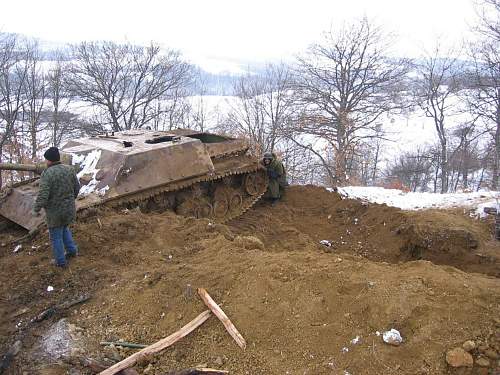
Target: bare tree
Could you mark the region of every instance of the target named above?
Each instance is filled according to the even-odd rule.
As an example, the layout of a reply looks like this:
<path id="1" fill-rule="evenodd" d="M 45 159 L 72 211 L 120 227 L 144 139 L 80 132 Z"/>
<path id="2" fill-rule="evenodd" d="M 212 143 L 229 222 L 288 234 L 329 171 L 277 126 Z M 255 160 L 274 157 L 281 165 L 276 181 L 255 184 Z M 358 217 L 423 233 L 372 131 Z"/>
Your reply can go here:
<path id="1" fill-rule="evenodd" d="M 291 89 L 292 77 L 288 67 L 283 64 L 275 65 L 269 64 L 263 75 L 253 75 L 249 73 L 238 80 L 234 87 L 234 95 L 236 99 L 229 101 L 230 110 L 227 117 L 221 126 L 224 131 L 248 138 L 256 152 L 269 151 L 275 151 L 280 140 L 284 138 L 284 126 L 293 119 L 295 109 Z"/>
<path id="2" fill-rule="evenodd" d="M 16 122 L 21 112 L 24 103 L 23 88 L 28 75 L 28 66 L 25 62 L 25 52 L 19 39 L 14 35 L 4 34 L 0 34 L 0 162 L 2 161 L 4 149 L 12 140 Z M 0 171 L 0 187 L 2 187 L 2 175 Z"/>
<path id="3" fill-rule="evenodd" d="M 268 148 L 270 142 L 268 136 L 268 130 L 266 122 L 265 113 L 262 102 L 262 96 L 264 93 L 264 82 L 262 77 L 248 73 L 243 76 L 234 84 L 233 91 L 234 98 L 228 99 L 229 112 L 223 122 L 219 127 L 222 131 L 239 136 L 246 137 L 250 142 L 253 150 L 260 152 Z"/>
<path id="4" fill-rule="evenodd" d="M 202 73 L 200 69 L 196 71 L 194 86 L 192 95 L 192 99 L 190 103 L 190 112 L 188 128 L 193 128 L 204 132 L 210 124 L 214 114 L 214 111 L 218 111 L 218 108 L 210 109 L 206 100 L 206 96 L 208 93 L 206 77 Z"/>
<path id="5" fill-rule="evenodd" d="M 429 151 L 423 148 L 417 148 L 417 150 L 409 152 L 406 152 L 399 156 L 389 165 L 388 178 L 391 182 L 395 179 L 403 184 L 403 186 L 414 192 L 418 190 L 425 191 L 432 177 L 432 168 L 431 157 Z"/>
<path id="6" fill-rule="evenodd" d="M 447 122 L 450 116 L 457 114 L 458 109 L 455 103 L 454 99 L 461 89 L 460 82 L 460 78 L 463 74 L 463 67 L 459 60 L 455 57 L 447 57 L 456 55 L 454 51 L 443 54 L 438 45 L 432 54 L 428 55 L 417 67 L 419 75 L 416 82 L 416 101 L 426 117 L 431 118 L 434 126 L 439 143 L 440 151 L 440 166 L 439 164 L 441 185 L 440 187 L 441 193 L 447 193 L 449 180 L 448 141 L 449 135 L 448 133 Z"/>
<path id="7" fill-rule="evenodd" d="M 73 47 L 73 61 L 67 81 L 72 93 L 91 105 L 101 108 L 105 117 L 104 125 L 110 125 L 112 129 L 116 131 L 127 129 L 139 128 L 168 111 L 168 106 L 160 105 L 162 101 L 171 99 L 182 87 L 186 86 L 190 78 L 190 66 L 181 60 L 179 53 L 171 50 L 163 51 L 159 46 L 152 44 L 147 48 L 135 46 L 130 44 L 118 44 L 111 42 L 85 42 Z"/>
<path id="8" fill-rule="evenodd" d="M 480 11 L 480 24 L 474 29 L 481 38 L 479 42 L 470 43 L 469 54 L 473 64 L 471 75 L 471 86 L 467 93 L 468 104 L 472 112 L 482 120 L 486 129 L 493 139 L 494 151 L 492 157 L 492 171 L 491 188 L 495 190 L 499 189 L 500 157 L 500 1 L 496 0 L 483 0 L 483 6 Z"/>
<path id="9" fill-rule="evenodd" d="M 49 126 L 51 130 L 51 143 L 55 146 L 59 146 L 64 136 L 73 131 L 76 115 L 71 113 L 69 106 L 72 100 L 72 96 L 66 86 L 65 82 L 68 72 L 68 56 L 61 51 L 56 51 L 55 56 L 54 65 L 47 71 L 47 84 L 48 100 L 53 108 L 49 120 Z"/>
<path id="10" fill-rule="evenodd" d="M 334 166 L 325 165 L 336 184 L 346 183 L 348 161 L 362 141 L 379 136 L 377 132 L 377 123 L 381 116 L 399 107 L 394 93 L 397 85 L 404 77 L 407 71 L 408 61 L 401 59 L 392 59 L 388 56 L 393 37 L 384 33 L 381 28 L 371 24 L 366 18 L 355 24 L 346 25 L 340 30 L 326 33 L 322 43 L 312 45 L 304 56 L 299 56 L 295 91 L 303 109 L 301 120 L 292 125 L 295 133 L 305 134 L 322 139 L 333 152 Z"/>
<path id="11" fill-rule="evenodd" d="M 293 81 L 293 77 L 289 67 L 283 63 L 278 64 L 271 64 L 267 65 L 264 77 L 264 93 L 262 96 L 262 101 L 264 112 L 268 121 L 268 138 L 269 138 L 267 150 L 272 151 L 276 148 L 278 140 L 283 139 L 283 133 L 287 124 L 295 118 L 297 110 L 295 100 L 292 94 Z"/>
<path id="12" fill-rule="evenodd" d="M 500 0 L 479 0 L 477 4 L 476 10 L 480 20 L 480 24 L 475 27 L 475 31 L 477 32 L 487 39 L 492 40 L 500 41 Z"/>
<path id="13" fill-rule="evenodd" d="M 38 149 L 38 138 L 39 134 L 42 130 L 42 112 L 46 106 L 46 77 L 41 67 L 40 58 L 41 58 L 38 44 L 35 40 L 31 42 L 27 42 L 26 47 L 25 62 L 28 73 L 24 82 L 24 91 L 25 99 L 23 103 L 23 120 L 28 122 L 28 130 L 31 148 L 30 149 L 30 158 L 35 161 Z"/>

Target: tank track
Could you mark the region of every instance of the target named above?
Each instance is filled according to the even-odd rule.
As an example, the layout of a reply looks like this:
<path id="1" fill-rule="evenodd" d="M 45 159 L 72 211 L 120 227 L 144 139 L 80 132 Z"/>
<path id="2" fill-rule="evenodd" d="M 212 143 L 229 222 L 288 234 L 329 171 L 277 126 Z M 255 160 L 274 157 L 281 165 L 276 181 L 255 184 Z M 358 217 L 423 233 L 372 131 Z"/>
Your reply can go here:
<path id="1" fill-rule="evenodd" d="M 216 158 L 215 163 L 215 172 L 211 175 L 205 175 L 180 181 L 138 192 L 112 200 L 88 205 L 80 209 L 78 215 L 84 218 L 88 211 L 101 206 L 117 209 L 127 209 L 138 207 L 145 211 L 154 211 L 172 209 L 181 215 L 202 218 L 207 218 L 222 223 L 227 222 L 243 214 L 256 203 L 267 190 L 267 175 L 261 166 L 255 163 L 238 168 L 218 170 L 217 165 L 224 164 L 224 159 L 236 165 L 241 165 L 238 161 L 238 157 L 244 158 L 244 155 L 228 154 L 225 158 Z M 252 185 L 250 181 L 256 181 Z"/>

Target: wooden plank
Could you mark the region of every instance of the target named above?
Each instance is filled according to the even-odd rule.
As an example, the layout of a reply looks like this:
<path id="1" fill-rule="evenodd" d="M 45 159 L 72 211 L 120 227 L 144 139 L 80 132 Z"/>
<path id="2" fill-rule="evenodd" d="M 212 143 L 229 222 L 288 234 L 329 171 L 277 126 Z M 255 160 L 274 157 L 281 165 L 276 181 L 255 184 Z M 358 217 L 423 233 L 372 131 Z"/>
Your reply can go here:
<path id="1" fill-rule="evenodd" d="M 246 341 L 233 324 L 224 312 L 216 303 L 211 297 L 205 289 L 199 287 L 198 293 L 206 305 L 223 324 L 228 332 L 242 349 L 246 349 Z"/>
<path id="2" fill-rule="evenodd" d="M 136 362 L 142 358 L 161 351 L 183 338 L 200 326 L 211 316 L 211 312 L 207 310 L 202 313 L 179 330 L 167 337 L 135 353 L 121 361 L 101 372 L 100 375 L 112 375 L 122 370 L 133 366 Z"/>

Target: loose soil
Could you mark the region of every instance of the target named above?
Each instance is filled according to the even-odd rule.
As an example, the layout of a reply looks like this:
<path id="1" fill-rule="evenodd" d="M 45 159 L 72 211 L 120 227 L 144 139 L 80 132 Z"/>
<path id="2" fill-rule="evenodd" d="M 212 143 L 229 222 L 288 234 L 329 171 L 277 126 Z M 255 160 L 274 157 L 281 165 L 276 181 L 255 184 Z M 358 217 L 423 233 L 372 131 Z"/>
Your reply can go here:
<path id="1" fill-rule="evenodd" d="M 445 352 L 471 339 L 499 353 L 500 348 L 500 244 L 492 239 L 492 222 L 474 220 L 462 211 L 429 211 L 407 212 L 391 207 L 344 199 L 321 188 L 310 186 L 289 188 L 285 200 L 273 206 L 262 202 L 239 218 L 225 225 L 178 216 L 172 213 L 144 214 L 137 210 L 125 212 L 106 211 L 76 224 L 73 232 L 80 248 L 80 256 L 71 260 L 68 269 L 60 270 L 50 265 L 51 254 L 46 232 L 41 234 L 14 255 L 12 244 L 0 247 L 0 353 L 5 353 L 17 339 L 24 345 L 5 374 L 88 374 L 92 371 L 79 363 L 82 356 L 107 363 L 130 354 L 135 350 L 107 350 L 99 345 L 100 341 L 124 340 L 137 343 L 150 344 L 174 332 L 206 309 L 196 293 L 198 287 L 204 287 L 221 306 L 248 342 L 247 350 L 241 351 L 215 316 L 180 342 L 135 367 L 140 373 L 165 374 L 171 370 L 205 365 L 229 370 L 231 374 L 486 374 L 500 370 L 497 361 L 491 361 L 489 368 L 450 369 L 445 361 Z M 63 317 L 77 327 L 81 349 L 58 361 L 39 360 L 36 351 L 44 334 Z M 73 300 L 86 293 L 93 295 L 89 301 L 55 313 L 40 322 L 29 322 L 48 307 Z M 398 347 L 386 345 L 378 334 L 392 328 L 399 330 L 405 341 Z M 1 243 L 24 234 L 12 228 L 0 235 Z M 321 240 L 330 241 L 330 247 L 319 244 Z"/>

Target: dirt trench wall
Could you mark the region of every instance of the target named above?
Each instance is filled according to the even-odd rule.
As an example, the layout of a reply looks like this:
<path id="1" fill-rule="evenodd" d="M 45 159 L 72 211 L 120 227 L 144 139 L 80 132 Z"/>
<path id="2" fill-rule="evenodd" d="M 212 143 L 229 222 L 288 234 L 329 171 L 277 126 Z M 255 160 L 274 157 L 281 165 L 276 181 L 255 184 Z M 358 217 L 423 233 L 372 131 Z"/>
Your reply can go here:
<path id="1" fill-rule="evenodd" d="M 500 247 L 497 241 L 492 240 L 491 224 L 473 219 L 465 212 L 458 210 L 430 210 L 409 212 L 385 205 L 374 204 L 348 199 L 343 199 L 337 194 L 316 186 L 296 186 L 289 189 L 283 201 L 272 207 L 262 202 L 242 217 L 228 224 L 235 233 L 257 236 L 265 244 L 268 251 L 285 251 L 318 247 L 321 240 L 328 240 L 332 246 L 322 250 L 334 253 L 349 253 L 361 256 L 371 260 L 395 263 L 421 259 L 431 261 L 437 264 L 450 265 L 471 272 L 480 272 L 500 277 Z"/>

